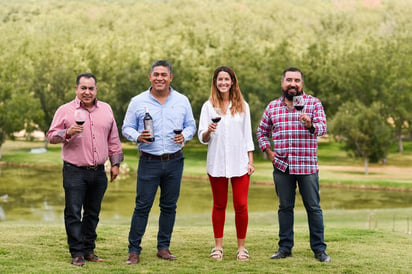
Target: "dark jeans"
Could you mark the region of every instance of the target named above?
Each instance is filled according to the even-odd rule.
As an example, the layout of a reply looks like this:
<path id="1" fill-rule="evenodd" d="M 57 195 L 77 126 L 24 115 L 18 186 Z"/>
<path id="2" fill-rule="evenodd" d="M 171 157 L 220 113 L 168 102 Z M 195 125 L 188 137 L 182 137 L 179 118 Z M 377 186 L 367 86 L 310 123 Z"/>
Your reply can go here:
<path id="1" fill-rule="evenodd" d="M 290 252 L 294 245 L 294 233 L 293 229 L 294 223 L 294 210 L 296 191 L 296 181 L 307 213 L 310 235 L 310 245 L 313 252 L 315 253 L 326 250 L 326 245 L 324 242 L 324 230 L 323 215 L 320 204 L 318 173 L 315 173 L 307 175 L 293 175 L 289 174 L 288 169 L 285 173 L 274 167 L 273 175 L 275 183 L 276 191 L 279 201 L 278 217 L 279 225 L 279 249 Z"/>
<path id="2" fill-rule="evenodd" d="M 142 238 L 145 232 L 148 220 L 149 213 L 152 207 L 153 203 L 158 187 L 160 187 L 160 199 L 159 204 L 160 208 L 159 225 L 157 240 L 157 249 L 168 249 L 170 244 L 173 229 L 175 221 L 177 203 L 179 196 L 184 163 L 183 153 L 177 157 L 166 161 L 155 159 L 141 155 L 139 161 L 138 170 L 136 203 L 131 223 L 129 235 L 129 253 L 135 253 L 140 254 L 142 249 L 141 244 Z"/>
<path id="3" fill-rule="evenodd" d="M 96 228 L 99 221 L 99 215 L 101 208 L 101 203 L 107 187 L 107 177 L 103 167 L 97 171 L 84 169 L 65 163 L 63 164 L 63 185 L 65 192 L 65 201 L 64 218 L 69 248 L 72 257 L 87 255 L 94 252 L 96 236 Z M 82 215 L 82 208 L 83 210 L 83 218 Z"/>

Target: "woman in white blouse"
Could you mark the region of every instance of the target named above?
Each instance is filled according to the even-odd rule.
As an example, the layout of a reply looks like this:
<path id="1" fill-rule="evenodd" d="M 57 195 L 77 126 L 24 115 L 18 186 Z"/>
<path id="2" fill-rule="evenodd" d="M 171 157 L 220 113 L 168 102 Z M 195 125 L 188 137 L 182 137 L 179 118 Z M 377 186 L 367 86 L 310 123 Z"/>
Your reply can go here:
<path id="1" fill-rule="evenodd" d="M 208 145 L 207 162 L 207 170 L 213 195 L 212 221 L 215 240 L 215 245 L 209 257 L 220 261 L 223 257 L 223 236 L 226 208 L 228 197 L 228 182 L 231 181 L 235 214 L 235 222 L 238 248 L 237 255 L 237 260 L 248 260 L 249 255 L 245 245 L 245 241 L 248 223 L 248 196 L 250 176 L 254 171 L 253 158 L 254 145 L 252 137 L 251 123 L 249 106 L 242 96 L 235 73 L 232 69 L 226 66 L 221 66 L 216 69 L 213 75 L 210 98 L 203 104 L 200 116 L 198 135 L 200 142 Z"/>

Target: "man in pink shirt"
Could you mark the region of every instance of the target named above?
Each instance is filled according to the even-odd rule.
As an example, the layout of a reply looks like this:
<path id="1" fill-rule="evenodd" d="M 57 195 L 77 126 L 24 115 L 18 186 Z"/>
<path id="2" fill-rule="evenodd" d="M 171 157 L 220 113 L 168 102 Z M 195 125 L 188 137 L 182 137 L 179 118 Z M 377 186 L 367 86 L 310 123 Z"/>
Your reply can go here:
<path id="1" fill-rule="evenodd" d="M 123 154 L 116 124 L 110 104 L 96 100 L 97 88 L 96 77 L 90 73 L 82 73 L 77 76 L 76 83 L 76 98 L 72 101 L 61 106 L 57 109 L 47 135 L 47 139 L 51 144 L 62 143 L 63 173 L 63 185 L 65 192 L 65 202 L 64 217 L 68 243 L 73 265 L 83 266 L 86 260 L 94 262 L 104 261 L 94 253 L 97 227 L 102 200 L 107 187 L 107 177 L 104 168 L 104 164 L 109 157 L 111 165 L 111 182 L 119 175 L 119 166 L 123 158 Z"/>

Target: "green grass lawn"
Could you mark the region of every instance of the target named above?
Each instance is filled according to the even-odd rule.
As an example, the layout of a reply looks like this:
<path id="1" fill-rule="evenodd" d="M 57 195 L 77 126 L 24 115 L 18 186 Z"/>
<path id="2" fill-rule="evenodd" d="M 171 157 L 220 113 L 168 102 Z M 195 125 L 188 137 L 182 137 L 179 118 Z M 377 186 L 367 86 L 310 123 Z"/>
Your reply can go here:
<path id="1" fill-rule="evenodd" d="M 109 221 L 102 219 L 97 230 L 98 234 L 96 253 L 107 261 L 103 263 L 88 263 L 83 268 L 71 266 L 66 241 L 66 237 L 63 223 L 40 223 L 6 222 L 0 224 L 0 234 L 2 238 L 0 249 L 0 273 L 98 273 L 128 273 L 132 272 L 145 273 L 411 273 L 412 235 L 406 230 L 406 216 L 411 216 L 410 209 L 393 209 L 389 210 L 348 210 L 339 210 L 325 211 L 325 238 L 332 261 L 327 264 L 316 261 L 309 247 L 306 214 L 302 211 L 296 211 L 295 234 L 295 244 L 292 257 L 282 260 L 270 260 L 269 257 L 276 251 L 277 241 L 277 223 L 274 212 L 251 213 L 246 244 L 251 256 L 248 262 L 236 262 L 236 245 L 233 213 L 227 216 L 224 239 L 224 260 L 219 262 L 211 260 L 208 256 L 213 244 L 213 235 L 209 214 L 187 214 L 183 215 L 178 213 L 171 246 L 171 251 L 179 258 L 173 262 L 159 260 L 156 255 L 157 216 L 151 215 L 147 231 L 143 239 L 141 261 L 138 265 L 128 266 L 124 264 L 127 258 L 127 237 L 130 223 L 128 218 L 115 221 Z M 396 223 L 393 222 L 393 215 L 400 215 L 405 217 Z"/>
<path id="2" fill-rule="evenodd" d="M 412 273 L 412 261 L 409 256 L 412 252 L 412 208 L 394 209 L 355 210 L 324 210 L 325 226 L 325 239 L 332 262 L 328 264 L 322 264 L 315 260 L 309 246 L 306 213 L 301 210 L 296 210 L 295 219 L 295 244 L 292 257 L 279 261 L 269 260 L 270 255 L 276 251 L 277 243 L 277 228 L 276 212 L 250 212 L 246 245 L 251 255 L 249 262 L 237 262 L 235 257 L 236 251 L 236 238 L 233 213 L 228 213 L 225 227 L 224 258 L 220 263 L 207 258 L 213 245 L 213 235 L 210 214 L 183 214 L 178 213 L 172 241 L 171 250 L 179 258 L 173 262 L 156 259 L 157 214 L 152 214 L 143 242 L 143 248 L 140 265 L 128 266 L 124 263 L 127 258 L 127 237 L 130 224 L 130 218 L 123 218 L 116 220 L 102 218 L 99 225 L 96 253 L 107 260 L 103 263 L 89 263 L 83 268 L 71 266 L 68 252 L 63 221 L 56 223 L 8 221 L 0 222 L 0 273 L 128 273 L 132 272 L 147 273 Z M 388 165 L 372 164 L 369 175 L 364 175 L 362 162 L 349 158 L 338 143 L 320 143 L 319 156 L 321 184 L 336 187 L 378 187 L 393 190 L 410 191 L 412 182 L 410 168 L 412 148 L 409 142 L 405 147 L 405 152 L 401 154 L 392 151 L 388 158 Z M 8 141 L 2 146 L 3 164 L 24 165 L 46 168 L 61 168 L 60 145 L 49 145 L 48 152 L 41 154 L 30 153 L 30 149 L 42 147 L 43 143 L 32 143 L 17 141 Z M 195 142 L 185 146 L 185 176 L 201 177 L 205 179 L 205 167 L 206 147 Z M 258 151 L 255 155 L 256 172 L 252 177 L 252 183 L 272 183 L 272 166 Z M 138 159 L 135 145 L 128 143 L 124 143 L 125 162 L 132 170 L 136 167 Z"/>

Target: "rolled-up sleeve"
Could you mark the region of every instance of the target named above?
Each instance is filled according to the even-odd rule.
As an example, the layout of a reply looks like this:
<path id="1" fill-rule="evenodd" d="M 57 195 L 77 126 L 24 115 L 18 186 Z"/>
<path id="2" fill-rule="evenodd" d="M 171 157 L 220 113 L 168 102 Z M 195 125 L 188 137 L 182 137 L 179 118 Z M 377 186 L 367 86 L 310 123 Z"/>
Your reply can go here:
<path id="1" fill-rule="evenodd" d="M 108 137 L 108 142 L 109 158 L 112 166 L 116 164 L 118 164 L 124 160 L 124 157 L 120 140 L 117 126 L 116 122 L 113 117 L 113 121 L 111 130 Z"/>

